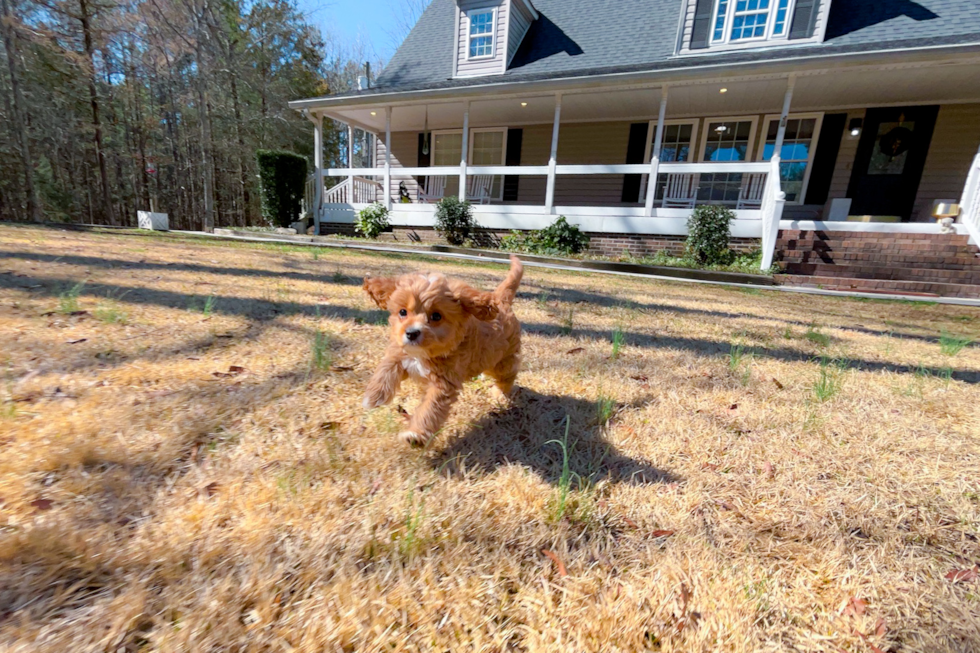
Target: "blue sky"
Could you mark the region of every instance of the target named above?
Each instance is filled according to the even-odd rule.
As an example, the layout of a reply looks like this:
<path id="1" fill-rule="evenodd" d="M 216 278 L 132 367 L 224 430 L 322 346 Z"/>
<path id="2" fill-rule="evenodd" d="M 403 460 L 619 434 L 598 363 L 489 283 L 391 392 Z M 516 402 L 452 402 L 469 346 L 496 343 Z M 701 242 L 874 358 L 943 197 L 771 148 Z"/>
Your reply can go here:
<path id="1" fill-rule="evenodd" d="M 351 46 L 361 41 L 367 46 L 365 53 L 369 55 L 372 51 L 377 57 L 387 61 L 392 55 L 396 47 L 390 35 L 396 28 L 396 12 L 401 9 L 402 0 L 297 0 L 298 9 L 305 14 L 309 22 L 320 27 L 325 35 L 332 35 L 339 43 Z"/>

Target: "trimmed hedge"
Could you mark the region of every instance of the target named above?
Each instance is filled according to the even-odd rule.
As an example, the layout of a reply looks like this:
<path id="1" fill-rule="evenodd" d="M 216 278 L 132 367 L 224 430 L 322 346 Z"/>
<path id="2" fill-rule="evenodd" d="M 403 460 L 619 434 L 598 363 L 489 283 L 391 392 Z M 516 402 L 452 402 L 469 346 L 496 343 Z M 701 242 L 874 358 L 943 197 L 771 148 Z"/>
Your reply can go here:
<path id="1" fill-rule="evenodd" d="M 307 174 L 307 161 L 305 157 L 286 151 L 258 150 L 256 154 L 259 171 L 263 216 L 269 224 L 285 228 L 301 218 L 301 203 L 303 199 Z"/>

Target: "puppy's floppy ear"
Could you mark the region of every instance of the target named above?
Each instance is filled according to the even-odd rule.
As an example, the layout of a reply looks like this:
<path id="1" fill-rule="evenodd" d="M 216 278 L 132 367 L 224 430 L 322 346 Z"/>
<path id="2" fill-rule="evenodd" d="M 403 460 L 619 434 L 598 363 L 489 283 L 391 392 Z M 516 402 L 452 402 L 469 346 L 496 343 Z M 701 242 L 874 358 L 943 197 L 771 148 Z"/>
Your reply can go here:
<path id="1" fill-rule="evenodd" d="M 461 285 L 455 289 L 456 297 L 465 311 L 480 320 L 485 321 L 493 320 L 497 315 L 499 310 L 494 300 L 492 293 L 484 292 L 479 291 L 467 285 Z"/>
<path id="2" fill-rule="evenodd" d="M 376 278 L 370 276 L 366 276 L 363 283 L 363 288 L 375 303 L 383 310 L 387 310 L 387 303 L 390 296 L 396 288 L 396 280 L 389 277 Z"/>

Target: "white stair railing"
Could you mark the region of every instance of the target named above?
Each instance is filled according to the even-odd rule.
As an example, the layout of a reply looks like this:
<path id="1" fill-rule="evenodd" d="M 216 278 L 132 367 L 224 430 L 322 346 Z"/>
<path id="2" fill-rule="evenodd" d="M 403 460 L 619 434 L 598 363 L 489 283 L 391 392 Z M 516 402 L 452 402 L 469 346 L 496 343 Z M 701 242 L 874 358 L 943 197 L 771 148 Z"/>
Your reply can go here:
<path id="1" fill-rule="evenodd" d="M 775 247 L 778 236 L 779 226 L 785 202 L 785 193 L 781 191 L 780 176 L 780 158 L 774 156 L 771 161 L 763 192 L 761 211 L 762 233 L 762 260 L 760 268 L 766 271 L 772 266 L 775 252 Z"/>
<path id="2" fill-rule="evenodd" d="M 362 177 L 354 177 L 345 179 L 325 192 L 324 199 L 324 204 L 354 204 L 371 203 L 379 201 L 379 191 L 383 190 L 383 185 L 379 182 Z"/>
<path id="3" fill-rule="evenodd" d="M 972 243 L 980 246 L 980 153 L 978 153 L 972 164 L 960 203 L 961 213 L 961 221 L 966 227 Z"/>

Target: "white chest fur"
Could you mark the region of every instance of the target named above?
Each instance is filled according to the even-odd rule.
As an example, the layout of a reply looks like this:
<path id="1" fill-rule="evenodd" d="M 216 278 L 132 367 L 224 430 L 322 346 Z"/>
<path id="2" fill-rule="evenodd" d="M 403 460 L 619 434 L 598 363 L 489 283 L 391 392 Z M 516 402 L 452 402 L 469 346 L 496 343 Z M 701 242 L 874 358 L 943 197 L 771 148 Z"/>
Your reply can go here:
<path id="1" fill-rule="evenodd" d="M 429 370 L 422 360 L 415 358 L 406 358 L 401 361 L 402 366 L 410 376 L 417 378 L 427 378 L 430 372 Z"/>

